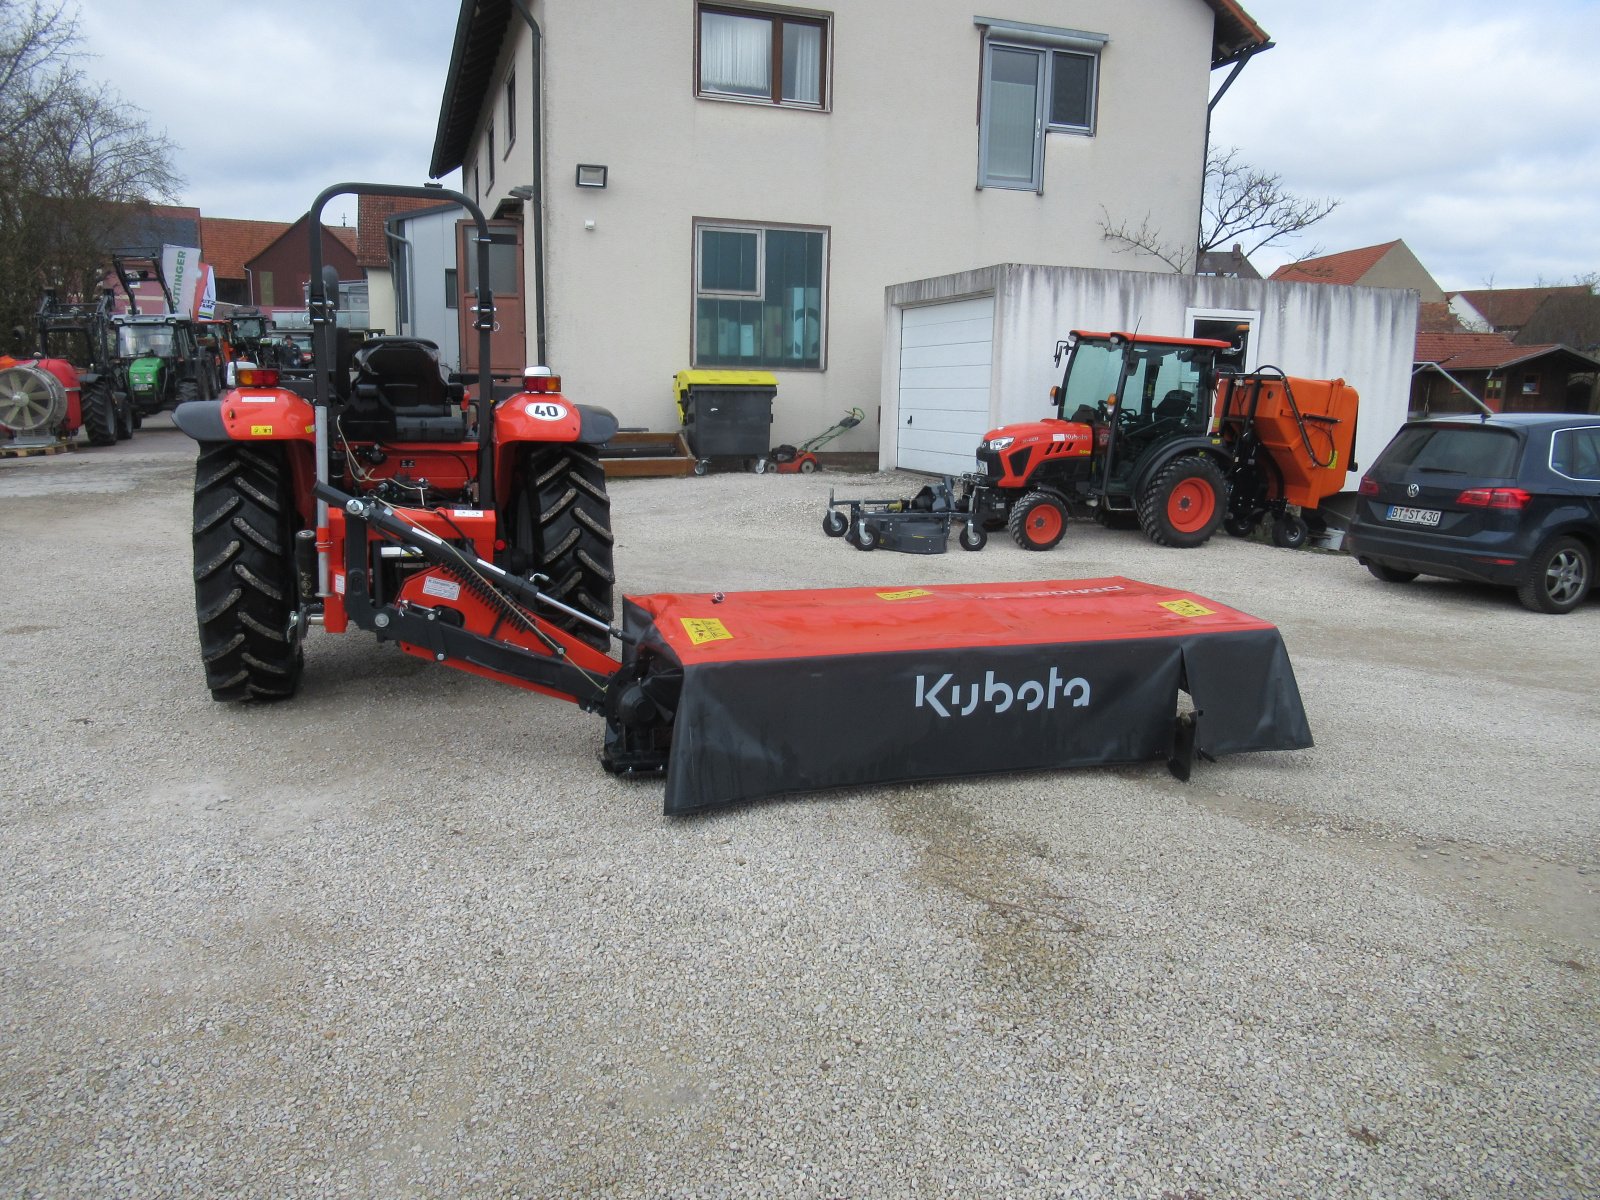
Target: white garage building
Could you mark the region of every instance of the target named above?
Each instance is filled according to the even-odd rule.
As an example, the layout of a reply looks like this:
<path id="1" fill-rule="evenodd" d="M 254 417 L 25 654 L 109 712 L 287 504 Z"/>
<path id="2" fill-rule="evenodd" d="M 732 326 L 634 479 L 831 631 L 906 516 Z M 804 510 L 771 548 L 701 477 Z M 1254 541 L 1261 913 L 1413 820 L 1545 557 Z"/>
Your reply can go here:
<path id="1" fill-rule="evenodd" d="M 1053 348 L 1072 329 L 1226 338 L 1241 324 L 1250 325 L 1245 365 L 1279 367 L 1292 376 L 1346 379 L 1362 396 L 1355 462 L 1368 465 L 1405 420 L 1419 309 L 1416 291 L 1060 267 L 1005 264 L 901 284 L 886 288 L 879 457 L 883 466 L 955 476 L 975 468 L 975 449 L 984 432 L 1007 422 L 1042 417 L 1052 409 L 1048 390 L 1060 381 Z M 1345 486 L 1353 490 L 1360 476 L 1353 471 Z"/>

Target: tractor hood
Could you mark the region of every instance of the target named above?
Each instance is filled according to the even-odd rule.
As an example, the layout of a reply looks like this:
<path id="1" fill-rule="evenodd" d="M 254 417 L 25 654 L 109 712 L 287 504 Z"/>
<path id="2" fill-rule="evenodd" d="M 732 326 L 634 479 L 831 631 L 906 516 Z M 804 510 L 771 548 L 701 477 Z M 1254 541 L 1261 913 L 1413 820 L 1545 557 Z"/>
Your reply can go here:
<path id="1" fill-rule="evenodd" d="M 1089 425 L 1052 418 L 1047 418 L 1039 421 L 1010 424 L 991 430 L 984 435 L 980 449 L 999 452 L 1036 444 L 1063 444 L 1062 448 L 1071 452 L 1087 453 L 1093 442 L 1093 430 Z"/>
<path id="2" fill-rule="evenodd" d="M 163 360 L 157 357 L 145 357 L 133 361 L 129 366 L 128 375 L 130 389 L 136 393 L 148 393 L 158 390 Z"/>

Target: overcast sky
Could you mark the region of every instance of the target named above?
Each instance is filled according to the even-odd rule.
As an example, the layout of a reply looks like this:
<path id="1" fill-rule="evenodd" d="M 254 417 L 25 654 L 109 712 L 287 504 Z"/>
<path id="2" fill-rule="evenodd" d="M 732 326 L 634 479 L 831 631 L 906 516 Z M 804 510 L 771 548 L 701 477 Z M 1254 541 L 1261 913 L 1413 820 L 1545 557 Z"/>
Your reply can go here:
<path id="1" fill-rule="evenodd" d="M 1263 271 L 1316 249 L 1332 252 L 1403 238 L 1446 289 L 1567 282 L 1575 275 L 1600 271 L 1600 22 L 1600 0 L 1345 0 L 1337 4 L 1292 0 L 1242 0 L 1278 45 L 1251 62 L 1216 109 L 1213 143 L 1238 147 L 1248 162 L 1280 174 L 1290 191 L 1340 199 L 1340 209 L 1302 238 L 1256 256 Z M 82 21 L 93 74 L 110 82 L 176 142 L 186 201 L 212 216 L 293 220 L 327 184 L 343 180 L 421 183 L 427 170 L 459 4 L 451 0 L 83 0 Z M 354 219 L 354 201 L 329 208 L 329 220 Z"/>

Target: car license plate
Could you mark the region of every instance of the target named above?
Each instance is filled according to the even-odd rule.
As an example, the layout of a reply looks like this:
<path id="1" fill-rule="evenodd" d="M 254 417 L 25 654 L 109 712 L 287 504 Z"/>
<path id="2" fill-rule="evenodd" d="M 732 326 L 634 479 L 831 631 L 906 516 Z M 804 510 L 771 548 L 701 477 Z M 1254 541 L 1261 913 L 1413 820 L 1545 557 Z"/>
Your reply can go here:
<path id="1" fill-rule="evenodd" d="M 1433 526 L 1438 526 L 1441 516 L 1441 511 L 1398 506 L 1389 506 L 1387 513 L 1387 519 L 1394 522 Z"/>

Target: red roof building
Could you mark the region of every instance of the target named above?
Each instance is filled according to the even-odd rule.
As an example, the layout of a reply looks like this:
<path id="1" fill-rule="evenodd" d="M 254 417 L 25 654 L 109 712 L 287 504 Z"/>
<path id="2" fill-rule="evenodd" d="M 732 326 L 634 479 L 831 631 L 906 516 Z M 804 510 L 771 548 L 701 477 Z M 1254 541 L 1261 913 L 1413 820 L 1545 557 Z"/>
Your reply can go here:
<path id="1" fill-rule="evenodd" d="M 1583 285 L 1572 286 L 1469 290 L 1450 293 L 1451 301 L 1463 300 L 1493 331 L 1515 335 L 1526 324 L 1544 301 L 1553 296 L 1587 297 L 1591 291 Z"/>
<path id="2" fill-rule="evenodd" d="M 1594 372 L 1600 371 L 1600 361 L 1560 345 L 1523 346 L 1501 333 L 1418 333 L 1415 357 L 1418 368 L 1413 377 L 1410 408 L 1413 416 L 1457 412 L 1497 411 L 1516 412 L 1594 412 Z"/>
<path id="3" fill-rule="evenodd" d="M 1416 290 L 1424 304 L 1445 302 L 1445 294 L 1414 254 L 1400 239 L 1391 242 L 1304 260 L 1280 268 L 1268 278 L 1276 281 L 1377 287 Z"/>

